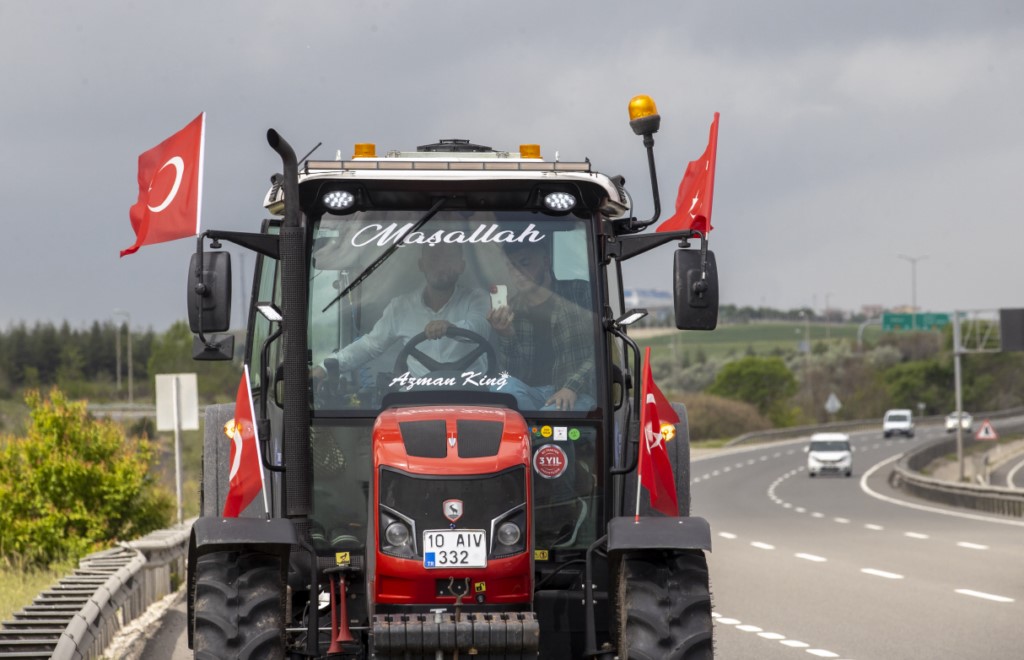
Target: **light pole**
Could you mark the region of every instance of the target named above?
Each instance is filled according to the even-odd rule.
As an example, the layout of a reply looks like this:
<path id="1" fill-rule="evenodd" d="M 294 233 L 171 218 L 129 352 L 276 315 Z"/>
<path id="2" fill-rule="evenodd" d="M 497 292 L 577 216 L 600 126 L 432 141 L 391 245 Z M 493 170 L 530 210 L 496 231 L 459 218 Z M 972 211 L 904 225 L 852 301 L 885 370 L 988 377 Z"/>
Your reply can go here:
<path id="1" fill-rule="evenodd" d="M 908 261 L 911 265 L 911 286 L 912 300 L 911 304 L 912 326 L 912 330 L 916 330 L 916 313 L 917 309 L 916 294 L 916 268 L 917 262 L 928 258 L 928 255 L 914 257 L 902 254 L 898 254 L 898 258 Z"/>
<path id="2" fill-rule="evenodd" d="M 128 390 L 129 396 L 128 403 L 133 404 L 133 373 L 132 350 L 131 327 L 131 318 L 130 313 L 124 310 L 114 309 L 114 316 L 123 316 L 126 318 L 127 334 L 127 370 Z M 118 376 L 118 388 L 120 388 L 120 327 L 117 328 Z"/>

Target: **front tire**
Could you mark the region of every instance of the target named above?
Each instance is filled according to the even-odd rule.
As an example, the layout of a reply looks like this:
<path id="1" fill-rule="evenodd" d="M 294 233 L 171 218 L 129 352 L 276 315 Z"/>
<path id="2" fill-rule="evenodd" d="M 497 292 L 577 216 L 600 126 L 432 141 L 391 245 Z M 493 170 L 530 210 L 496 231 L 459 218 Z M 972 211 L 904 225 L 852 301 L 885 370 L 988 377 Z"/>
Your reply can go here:
<path id="1" fill-rule="evenodd" d="M 713 629 L 708 569 L 704 553 L 699 550 L 677 550 L 673 551 L 648 551 L 622 555 L 617 578 L 617 604 L 619 655 L 623 660 L 709 660 L 713 658 Z"/>
<path id="2" fill-rule="evenodd" d="M 193 646 L 196 660 L 282 660 L 285 656 L 284 630 L 285 591 L 280 558 L 266 553 L 232 551 L 211 553 L 198 558 L 196 568 Z"/>

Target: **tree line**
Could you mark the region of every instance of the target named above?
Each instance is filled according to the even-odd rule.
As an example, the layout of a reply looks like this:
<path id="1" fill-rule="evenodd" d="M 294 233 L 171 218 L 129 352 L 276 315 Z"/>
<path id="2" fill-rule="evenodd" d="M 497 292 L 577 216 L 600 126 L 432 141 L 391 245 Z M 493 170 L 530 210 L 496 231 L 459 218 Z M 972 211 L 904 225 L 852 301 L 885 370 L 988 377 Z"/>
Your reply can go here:
<path id="1" fill-rule="evenodd" d="M 240 376 L 237 363 L 215 362 L 196 362 L 191 359 L 192 335 L 184 321 L 177 322 L 164 332 L 130 330 L 126 324 L 96 321 L 86 328 L 73 328 L 66 321 L 58 325 L 51 322 L 38 322 L 30 326 L 24 323 L 15 324 L 0 332 L 0 399 L 20 400 L 24 389 L 48 389 L 55 385 L 71 398 L 83 398 L 93 402 L 127 401 L 131 380 L 133 399 L 152 401 L 155 375 L 159 373 L 178 373 L 195 372 L 199 374 L 200 395 L 210 401 L 230 396 Z M 130 331 L 131 361 L 127 358 Z"/>

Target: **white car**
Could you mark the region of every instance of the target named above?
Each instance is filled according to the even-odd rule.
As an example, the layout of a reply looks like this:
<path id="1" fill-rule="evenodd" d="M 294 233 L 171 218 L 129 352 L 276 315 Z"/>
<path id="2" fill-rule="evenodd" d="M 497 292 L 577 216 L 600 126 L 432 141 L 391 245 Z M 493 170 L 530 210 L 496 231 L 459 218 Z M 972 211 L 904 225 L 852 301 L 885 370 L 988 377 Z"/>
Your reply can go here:
<path id="1" fill-rule="evenodd" d="M 811 436 L 809 445 L 805 450 L 807 454 L 807 466 L 809 477 L 815 477 L 820 474 L 841 474 L 847 477 L 852 476 L 852 451 L 848 435 L 843 433 L 816 433 Z"/>
<path id="2" fill-rule="evenodd" d="M 910 438 L 914 438 L 914 427 L 912 411 L 908 409 L 891 409 L 885 413 L 882 424 L 884 437 L 888 438 L 893 435 L 902 435 Z"/>
<path id="3" fill-rule="evenodd" d="M 960 416 L 960 426 L 963 431 L 971 431 L 973 426 L 973 418 L 971 414 L 965 411 L 961 411 Z M 957 412 L 954 411 L 945 417 L 945 428 L 947 433 L 951 433 L 955 431 L 957 427 Z"/>

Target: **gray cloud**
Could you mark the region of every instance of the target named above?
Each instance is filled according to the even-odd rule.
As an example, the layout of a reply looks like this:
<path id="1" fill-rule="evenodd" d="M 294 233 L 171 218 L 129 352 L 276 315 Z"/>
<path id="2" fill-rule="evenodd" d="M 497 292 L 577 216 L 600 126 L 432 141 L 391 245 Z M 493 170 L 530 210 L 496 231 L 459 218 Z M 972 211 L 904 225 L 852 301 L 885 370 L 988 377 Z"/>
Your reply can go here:
<path id="1" fill-rule="evenodd" d="M 411 147 L 445 137 L 463 137 L 504 149 L 538 141 L 547 156 L 590 157 L 599 170 L 626 176 L 642 217 L 651 212 L 643 149 L 626 124 L 626 103 L 637 92 L 654 95 L 664 120 L 656 144 L 663 208 L 670 214 L 684 165 L 703 151 L 713 111 L 722 112 L 712 247 L 719 257 L 724 302 L 785 307 L 826 303 L 852 310 L 863 304 L 901 305 L 910 302 L 909 265 L 896 254 L 928 255 L 918 266 L 918 303 L 935 311 L 1022 306 L 1018 252 L 1024 233 L 1017 221 L 1024 198 L 1016 174 L 1024 155 L 1024 11 L 1017 2 L 607 2 L 185 2 L 165 3 L 8 0 L 0 5 L 0 194 L 6 219 L 0 254 L 0 275 L 8 284 L 0 322 L 68 319 L 73 325 L 109 317 L 115 307 L 130 310 L 134 324 L 162 329 L 184 315 L 184 275 L 193 241 L 147 247 L 121 260 L 118 251 L 134 242 L 126 213 L 136 197 L 136 157 L 204 110 L 209 114 L 203 227 L 253 231 L 264 216 L 261 200 L 278 162 L 264 142 L 265 130 L 275 126 L 302 152 L 323 140 L 320 155 L 348 152 L 355 141 L 374 141 L 383 149 Z M 629 265 L 630 281 L 669 283 L 671 250 L 662 249 Z"/>

